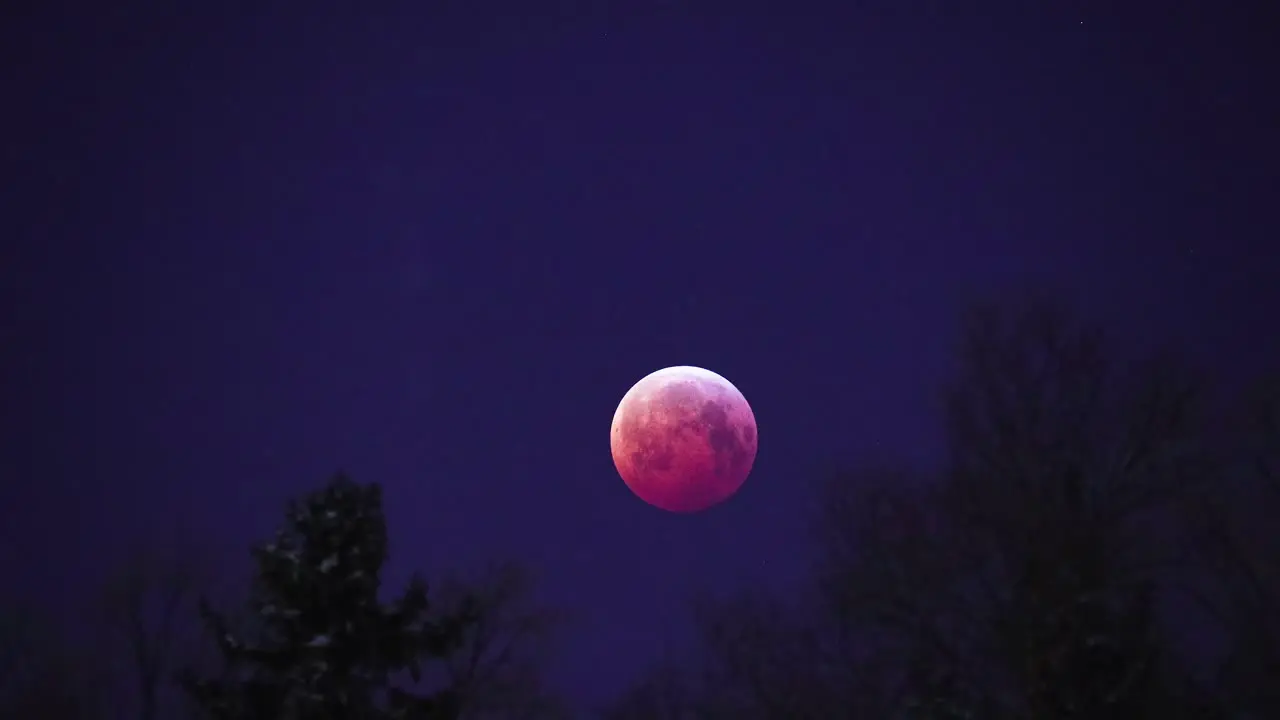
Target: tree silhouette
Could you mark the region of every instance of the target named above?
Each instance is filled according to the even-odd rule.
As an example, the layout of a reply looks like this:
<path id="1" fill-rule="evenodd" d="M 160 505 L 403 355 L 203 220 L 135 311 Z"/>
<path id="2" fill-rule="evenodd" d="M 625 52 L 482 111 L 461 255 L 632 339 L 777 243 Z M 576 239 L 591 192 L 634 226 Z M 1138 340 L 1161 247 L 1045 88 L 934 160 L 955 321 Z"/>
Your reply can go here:
<path id="1" fill-rule="evenodd" d="M 208 562 L 190 547 L 176 542 L 168 542 L 136 551 L 121 570 L 110 578 L 104 590 L 102 610 L 107 627 L 122 645 L 128 662 L 118 663 L 122 671 L 129 673 L 130 684 L 137 690 L 138 720 L 155 720 L 162 716 L 164 691 L 172 689 L 172 679 L 178 667 L 194 662 L 195 628 L 188 615 L 197 603 L 198 594 L 209 589 L 210 575 Z"/>
<path id="2" fill-rule="evenodd" d="M 675 668 L 660 664 L 600 711 L 601 720 L 698 720 L 714 716 L 698 708 L 695 692 L 689 688 L 685 675 Z"/>
<path id="3" fill-rule="evenodd" d="M 684 710 L 706 718 L 973 718 L 1023 720 L 1216 717 L 1170 648 L 1168 628 L 1160 623 L 1157 599 L 1167 577 L 1190 561 L 1185 546 L 1168 540 L 1178 501 L 1213 483 L 1221 469 L 1209 443 L 1198 377 L 1166 355 L 1122 364 L 1096 329 L 1078 324 L 1050 303 L 1037 301 L 1021 306 L 982 305 L 968 315 L 959 348 L 959 368 L 943 394 L 948 452 L 941 472 L 924 474 L 890 466 L 835 473 L 823 483 L 813 527 L 819 557 L 808 597 L 798 598 L 789 612 L 725 612 L 727 605 L 697 616 L 712 641 L 703 643 L 702 667 L 682 679 Z M 662 695 L 651 683 L 631 697 Z"/>
<path id="4" fill-rule="evenodd" d="M 1276 518 L 1280 516 L 1280 375 L 1253 385 L 1228 433 L 1231 462 L 1222 482 L 1193 498 L 1184 517 L 1197 533 L 1197 545 L 1204 573 L 1192 590 L 1221 630 L 1228 645 L 1228 654 L 1218 672 L 1222 695 L 1230 697 L 1235 710 L 1242 715 L 1264 717 L 1280 716 L 1280 688 L 1274 680 L 1280 676 L 1280 532 L 1276 531 Z"/>
<path id="5" fill-rule="evenodd" d="M 445 657 L 458 646 L 465 630 L 475 623 L 474 612 L 465 602 L 452 617 L 429 619 L 426 585 L 415 576 L 399 599 L 385 606 L 378 599 L 381 570 L 387 556 L 387 538 L 379 485 L 357 485 L 341 475 L 326 486 L 290 507 L 285 526 L 273 540 L 254 549 L 257 568 L 250 602 L 255 637 L 248 641 L 231 632 L 225 617 L 206 607 L 203 614 L 225 660 L 225 670 L 219 677 L 201 678 L 189 673 L 181 679 L 184 687 L 210 716 L 227 720 L 380 720 L 384 718 L 456 718 L 460 700 L 452 690 L 417 695 L 392 685 L 393 675 L 407 671 L 416 681 L 424 661 Z"/>
<path id="6" fill-rule="evenodd" d="M 560 699 L 548 691 L 542 678 L 542 663 L 550 641 L 566 620 L 564 614 L 536 605 L 533 597 L 534 578 L 526 568 L 511 562 L 488 567 L 482 574 L 468 577 L 457 576 L 448 578 L 437 586 L 434 602 L 448 614 L 469 612 L 474 621 L 464 628 L 456 651 L 441 659 L 444 670 L 444 684 L 457 694 L 461 718 L 468 720 L 557 720 L 568 716 L 568 710 Z"/>
<path id="7" fill-rule="evenodd" d="M 964 556 L 949 558 L 962 579 L 954 586 L 952 605 L 982 616 L 983 637 L 975 639 L 989 650 L 985 696 L 1010 712 L 1037 717 L 1136 717 L 1157 712 L 1161 673 L 1168 672 L 1155 627 L 1153 594 L 1163 569 L 1184 559 L 1162 551 L 1169 546 L 1144 531 L 1172 508 L 1172 502 L 1216 477 L 1200 414 L 1198 382 L 1186 368 L 1162 356 L 1121 368 L 1112 363 L 1098 331 L 1077 325 L 1051 305 L 1035 304 L 1019 313 L 984 307 L 970 318 L 961 348 L 962 371 L 945 393 L 950 456 L 940 499 L 952 528 L 949 540 Z"/>

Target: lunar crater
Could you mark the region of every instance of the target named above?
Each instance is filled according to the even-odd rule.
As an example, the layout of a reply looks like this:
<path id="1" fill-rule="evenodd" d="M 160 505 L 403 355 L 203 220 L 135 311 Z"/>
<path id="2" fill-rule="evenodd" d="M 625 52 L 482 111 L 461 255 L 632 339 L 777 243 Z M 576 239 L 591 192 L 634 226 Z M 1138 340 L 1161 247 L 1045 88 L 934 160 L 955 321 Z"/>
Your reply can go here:
<path id="1" fill-rule="evenodd" d="M 756 453 L 757 433 L 753 412 L 739 391 L 725 379 L 701 368 L 677 367 L 659 371 L 643 378 L 625 395 L 616 412 L 611 433 L 611 448 L 616 468 L 629 488 L 640 498 L 657 507 L 674 512 L 694 512 L 716 505 L 736 493 L 750 473 Z"/>

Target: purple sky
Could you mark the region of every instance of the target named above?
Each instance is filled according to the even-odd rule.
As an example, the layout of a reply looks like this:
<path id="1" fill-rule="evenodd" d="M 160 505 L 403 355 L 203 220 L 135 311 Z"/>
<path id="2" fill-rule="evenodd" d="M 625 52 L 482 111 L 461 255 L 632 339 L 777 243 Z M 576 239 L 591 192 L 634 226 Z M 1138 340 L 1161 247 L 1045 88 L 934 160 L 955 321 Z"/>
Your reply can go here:
<path id="1" fill-rule="evenodd" d="M 0 197 L 7 241 L 0 252 L 4 397 L 0 443 L 0 577 L 17 577 L 59 607 L 69 608 L 134 545 L 187 536 L 223 555 L 230 574 L 248 573 L 246 548 L 277 527 L 285 500 L 322 484 L 337 468 L 386 487 L 396 577 L 519 559 L 542 573 L 544 598 L 577 614 L 553 675 L 581 703 L 605 699 L 657 658 L 688 643 L 687 598 L 753 583 L 782 588 L 803 572 L 806 483 L 824 463 L 900 457 L 931 463 L 941 448 L 934 393 L 949 369 L 958 310 L 981 292 L 1027 284 L 1051 289 L 1134 344 L 1172 338 L 1204 361 L 1233 372 L 1257 369 L 1280 340 L 1263 319 L 1280 305 L 1277 227 L 1280 107 L 1262 62 L 1267 38 L 1214 11 L 1116 14 L 1077 3 L 1022 3 L 1047 10 L 969 15 L 942 2 L 884 3 L 898 9 L 687 12 L 685 3 L 650 3 L 662 10 L 450 13 L 310 10 L 297 14 L 31 17 L 2 27 L 6 185 Z M 733 500 L 700 516 L 666 515 L 632 496 L 609 458 L 608 425 L 621 395 L 647 372 L 683 363 L 720 372 L 748 397 L 759 423 L 760 447 L 753 475 Z"/>

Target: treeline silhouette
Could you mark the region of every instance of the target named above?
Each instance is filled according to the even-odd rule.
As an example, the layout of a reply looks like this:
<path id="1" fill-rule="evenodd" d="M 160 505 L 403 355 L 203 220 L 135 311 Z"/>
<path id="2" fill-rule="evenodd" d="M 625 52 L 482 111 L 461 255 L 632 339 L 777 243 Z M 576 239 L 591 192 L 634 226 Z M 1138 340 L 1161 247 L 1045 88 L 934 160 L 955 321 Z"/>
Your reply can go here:
<path id="1" fill-rule="evenodd" d="M 983 719 L 988 720 L 1206 720 L 1280 717 L 1280 376 L 1258 379 L 1233 398 L 1173 354 L 1129 360 L 1098 331 L 1048 302 L 979 306 L 966 315 L 955 375 L 944 389 L 946 460 L 936 470 L 887 465 L 846 469 L 817 480 L 812 524 L 814 566 L 807 582 L 788 592 L 747 591 L 735 597 L 692 601 L 700 641 L 692 655 L 657 667 L 594 717 L 615 720 Z M 416 576 L 389 599 L 380 590 L 387 548 L 380 487 L 339 476 L 291 506 L 277 535 L 257 546 L 246 601 L 218 604 L 189 551 L 122 571 L 102 603 L 102 625 L 117 633 L 121 654 L 101 678 L 81 671 L 87 660 L 16 608 L 5 614 L 0 632 L 0 718 L 216 718 L 226 720 L 466 719 L 537 720 L 572 717 L 568 704 L 549 690 L 540 669 L 564 616 L 533 601 L 531 576 L 516 565 L 433 585 Z M 182 635 L 195 613 L 204 633 Z"/>

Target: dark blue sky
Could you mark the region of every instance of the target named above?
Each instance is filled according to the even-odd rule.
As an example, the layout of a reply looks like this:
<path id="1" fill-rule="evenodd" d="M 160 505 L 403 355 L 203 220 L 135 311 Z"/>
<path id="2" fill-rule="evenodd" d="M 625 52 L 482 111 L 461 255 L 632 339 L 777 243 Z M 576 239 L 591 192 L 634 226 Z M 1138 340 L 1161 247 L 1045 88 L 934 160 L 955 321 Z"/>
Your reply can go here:
<path id="1" fill-rule="evenodd" d="M 232 574 L 248 573 L 245 548 L 275 529 L 285 501 L 322 483 L 338 468 L 386 486 L 396 576 L 418 568 L 430 575 L 510 557 L 541 572 L 545 599 L 577 614 L 554 675 L 579 702 L 602 700 L 689 636 L 685 601 L 696 591 L 726 592 L 750 582 L 780 588 L 803 572 L 806 483 L 824 463 L 897 457 L 932 463 L 941 448 L 934 393 L 949 369 L 958 311 L 981 293 L 1027 285 L 1050 289 L 1136 345 L 1170 338 L 1204 361 L 1238 375 L 1275 356 L 1280 288 L 1277 229 L 1280 106 L 1267 81 L 1266 37 L 1223 9 L 1118 13 L 1077 3 L 1023 3 L 1042 9 L 976 14 L 937 1 L 694 12 L 681 2 L 641 11 L 606 2 L 552 12 L 389 10 L 266 12 L 43 14 L 8 23 L 4 33 L 4 236 L 0 267 L 4 377 L 0 571 L 68 610 L 138 542 L 168 542 L 178 533 L 216 549 Z M 629 494 L 609 460 L 608 425 L 620 396 L 645 373 L 676 363 L 706 366 L 733 381 L 753 405 L 761 438 L 755 470 L 738 497 L 701 516 L 666 515 Z"/>

